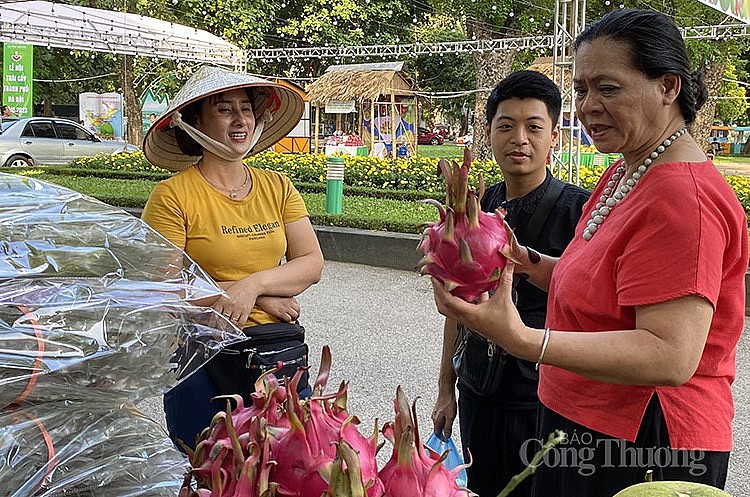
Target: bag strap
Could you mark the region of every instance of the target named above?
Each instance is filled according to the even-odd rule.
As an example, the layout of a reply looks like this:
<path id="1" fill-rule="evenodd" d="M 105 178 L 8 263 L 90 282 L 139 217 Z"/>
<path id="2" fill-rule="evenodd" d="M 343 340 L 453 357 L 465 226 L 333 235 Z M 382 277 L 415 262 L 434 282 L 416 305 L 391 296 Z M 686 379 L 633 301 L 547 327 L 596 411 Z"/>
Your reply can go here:
<path id="1" fill-rule="evenodd" d="M 535 245 L 540 234 L 542 228 L 549 216 L 553 207 L 562 193 L 564 186 L 564 182 L 552 177 L 545 193 L 534 212 L 529 222 L 524 228 L 523 232 L 529 245 Z"/>

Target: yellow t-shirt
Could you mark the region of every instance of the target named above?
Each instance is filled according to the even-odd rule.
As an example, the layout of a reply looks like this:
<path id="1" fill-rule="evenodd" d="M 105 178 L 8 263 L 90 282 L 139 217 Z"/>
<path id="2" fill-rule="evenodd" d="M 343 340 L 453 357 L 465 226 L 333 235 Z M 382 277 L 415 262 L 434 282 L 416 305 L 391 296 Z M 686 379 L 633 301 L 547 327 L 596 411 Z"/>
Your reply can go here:
<path id="1" fill-rule="evenodd" d="M 142 214 L 142 219 L 171 242 L 180 247 L 210 275 L 217 281 L 235 281 L 256 272 L 278 266 L 287 250 L 285 224 L 309 216 L 304 202 L 288 177 L 276 172 L 249 167 L 253 187 L 244 199 L 237 200 L 231 199 L 214 190 L 194 165 L 157 184 L 150 196 Z M 278 321 L 256 306 L 248 320 L 248 325 Z"/>

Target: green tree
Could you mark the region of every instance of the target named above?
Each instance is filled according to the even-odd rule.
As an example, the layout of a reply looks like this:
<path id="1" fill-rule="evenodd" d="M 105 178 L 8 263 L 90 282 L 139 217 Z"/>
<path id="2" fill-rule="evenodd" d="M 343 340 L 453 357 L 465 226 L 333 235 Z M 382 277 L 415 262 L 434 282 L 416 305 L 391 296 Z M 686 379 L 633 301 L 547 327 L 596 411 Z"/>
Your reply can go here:
<path id="1" fill-rule="evenodd" d="M 541 0 L 537 2 L 519 2 L 511 0 L 432 0 L 432 4 L 437 12 L 450 14 L 463 20 L 468 40 L 520 37 L 550 33 L 553 28 L 552 23 L 554 13 L 553 0 Z M 488 158 L 491 152 L 482 132 L 484 126 L 486 101 L 491 90 L 498 81 L 508 75 L 513 69 L 517 52 L 509 50 L 498 52 L 474 52 L 472 56 L 476 87 L 475 101 L 472 121 L 473 131 L 473 153 L 476 158 Z"/>
<path id="2" fill-rule="evenodd" d="M 726 65 L 716 107 L 716 118 L 725 123 L 729 123 L 739 125 L 745 125 L 748 121 L 747 115 L 748 105 L 746 98 L 746 88 L 737 84 L 740 79 L 739 70 L 732 61 L 728 61 Z"/>
<path id="3" fill-rule="evenodd" d="M 111 54 L 34 46 L 34 99 L 36 104 L 43 104 L 42 115 L 53 115 L 53 105 L 78 105 L 78 94 L 85 92 L 104 92 L 115 91 L 116 57 Z"/>
<path id="4" fill-rule="evenodd" d="M 277 16 L 283 3 L 262 0 L 137 0 L 132 11 L 157 18 L 172 21 L 206 31 L 230 41 L 242 48 L 256 47 L 261 44 L 265 33 L 274 29 L 278 22 Z"/>
<path id="5" fill-rule="evenodd" d="M 476 86 L 474 69 L 471 55 L 454 53 L 437 56 L 424 55 L 416 57 L 410 65 L 411 70 L 410 74 L 415 78 L 420 91 L 444 94 L 431 98 L 423 99 L 421 117 L 432 125 L 434 116 L 441 115 L 451 123 L 460 125 L 454 131 L 459 134 L 466 134 L 468 126 L 468 109 L 473 108 L 475 99 L 473 90 Z M 448 15 L 428 14 L 415 30 L 415 41 L 426 43 L 450 41 L 466 41 L 464 27 L 458 19 Z"/>
<path id="6" fill-rule="evenodd" d="M 323 46 L 353 46 L 387 44 L 406 42 L 411 39 L 413 26 L 412 15 L 406 2 L 397 2 L 382 0 L 282 0 L 277 14 L 277 24 L 265 33 L 263 46 L 272 48 Z M 280 75 L 293 76 L 317 77 L 330 65 L 352 63 L 379 62 L 383 59 L 374 60 L 351 58 L 328 58 L 324 59 L 260 61 L 256 66 Z"/>
<path id="7" fill-rule="evenodd" d="M 380 1 L 358 2 L 351 0 L 313 0 L 301 2 L 290 2 L 281 14 L 292 14 L 285 24 L 277 29 L 281 44 L 289 46 L 290 42 L 314 45 L 353 46 L 377 43 L 385 44 L 407 40 L 411 18 L 405 2 L 386 2 Z"/>

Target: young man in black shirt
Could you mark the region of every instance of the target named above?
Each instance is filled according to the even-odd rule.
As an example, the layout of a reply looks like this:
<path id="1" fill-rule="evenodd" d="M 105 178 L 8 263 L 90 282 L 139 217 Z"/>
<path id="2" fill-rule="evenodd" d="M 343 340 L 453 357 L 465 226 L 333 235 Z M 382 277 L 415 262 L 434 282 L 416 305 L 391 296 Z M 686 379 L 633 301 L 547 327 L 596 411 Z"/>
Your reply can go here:
<path id="1" fill-rule="evenodd" d="M 473 464 L 467 471 L 469 488 L 481 497 L 495 497 L 513 476 L 522 471 L 540 445 L 535 443 L 538 375 L 533 364 L 513 357 L 478 334 L 446 318 L 441 361 L 438 398 L 432 415 L 435 434 L 449 436 L 458 409 L 461 439 L 465 458 L 471 453 Z M 500 81 L 487 100 L 485 132 L 496 162 L 502 170 L 504 181 L 488 188 L 481 200 L 482 210 L 493 213 L 499 206 L 507 211 L 506 219 L 521 244 L 553 256 L 559 256 L 572 238 L 584 204 L 590 195 L 587 190 L 556 180 L 546 167 L 548 157 L 557 140 L 561 101 L 560 91 L 550 79 L 536 71 L 519 71 Z M 544 328 L 547 294 L 519 277 L 516 288 L 517 306 L 526 325 L 537 328 Z M 514 490 L 514 496 L 530 496 L 531 482 L 530 478 Z M 462 350 L 461 360 L 452 358 Z M 459 394 L 456 402 L 456 385 Z"/>

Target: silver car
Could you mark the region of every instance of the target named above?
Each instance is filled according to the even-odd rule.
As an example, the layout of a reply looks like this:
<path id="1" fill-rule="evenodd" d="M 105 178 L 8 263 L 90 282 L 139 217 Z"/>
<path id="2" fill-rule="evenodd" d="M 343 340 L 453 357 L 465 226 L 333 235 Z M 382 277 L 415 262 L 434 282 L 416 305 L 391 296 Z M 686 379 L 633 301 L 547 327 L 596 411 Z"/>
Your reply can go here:
<path id="1" fill-rule="evenodd" d="M 0 136 L 0 166 L 9 167 L 28 167 L 36 164 L 45 165 L 64 165 L 76 159 L 103 153 L 110 154 L 139 151 L 138 147 L 121 140 L 103 140 L 75 122 L 65 119 L 46 117 L 33 117 L 2 121 Z"/>

